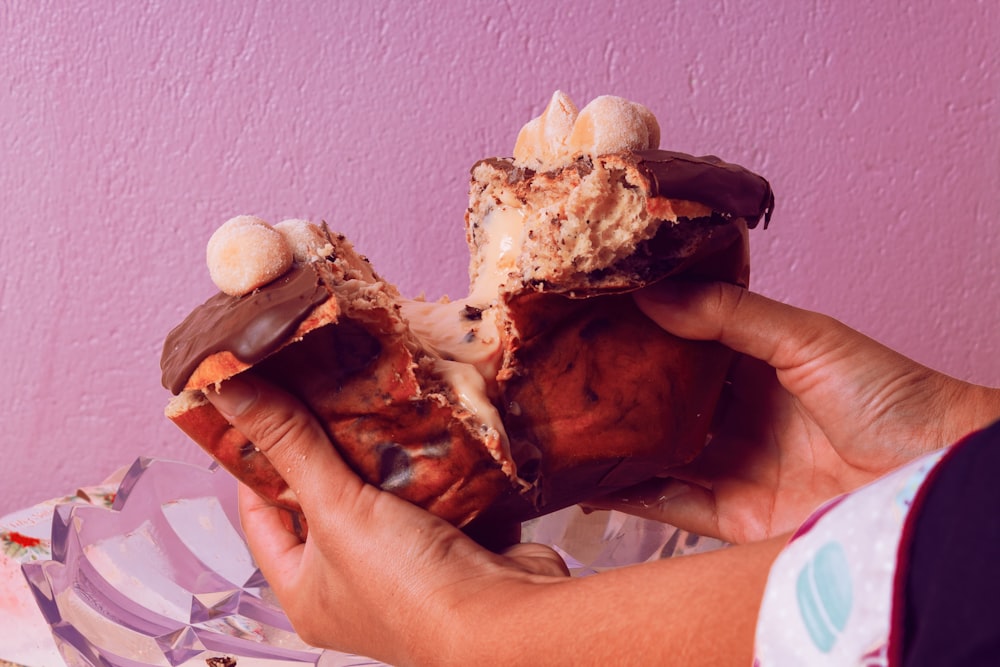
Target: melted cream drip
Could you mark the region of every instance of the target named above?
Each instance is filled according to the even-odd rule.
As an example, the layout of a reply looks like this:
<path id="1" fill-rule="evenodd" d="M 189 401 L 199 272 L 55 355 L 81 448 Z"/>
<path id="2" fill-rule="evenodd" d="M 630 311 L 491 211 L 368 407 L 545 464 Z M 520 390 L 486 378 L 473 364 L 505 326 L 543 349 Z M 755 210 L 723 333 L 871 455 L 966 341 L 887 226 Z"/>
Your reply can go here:
<path id="1" fill-rule="evenodd" d="M 524 215 L 519 209 L 500 205 L 484 218 L 482 231 L 484 239 L 480 247 L 481 263 L 473 279 L 469 296 L 459 300 L 439 302 L 408 301 L 403 303 L 402 311 L 415 335 L 427 346 L 444 359 L 471 364 L 487 382 L 492 382 L 499 368 L 501 352 L 496 310 L 500 290 L 515 267 L 523 245 Z"/>
<path id="2" fill-rule="evenodd" d="M 514 477 L 514 471 L 506 468 L 511 459 L 509 445 L 500 415 L 490 398 L 490 393 L 502 360 L 501 342 L 497 324 L 497 308 L 500 289 L 514 269 L 523 245 L 524 214 L 518 209 L 500 205 L 483 220 L 481 231 L 484 237 L 479 254 L 482 260 L 473 279 L 469 295 L 461 300 L 436 302 L 404 301 L 401 306 L 402 314 L 408 321 L 412 332 L 428 350 L 433 351 L 439 358 L 433 366 L 443 380 L 452 387 L 461 405 L 485 424 L 500 443 L 501 450 L 493 454 L 504 466 L 507 473 Z"/>

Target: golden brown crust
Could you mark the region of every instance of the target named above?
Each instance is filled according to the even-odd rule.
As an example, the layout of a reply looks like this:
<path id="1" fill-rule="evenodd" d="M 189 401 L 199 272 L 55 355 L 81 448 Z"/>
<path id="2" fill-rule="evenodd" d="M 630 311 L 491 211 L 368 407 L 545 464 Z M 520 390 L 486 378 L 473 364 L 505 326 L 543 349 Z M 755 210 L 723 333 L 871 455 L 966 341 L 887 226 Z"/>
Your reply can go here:
<path id="1" fill-rule="evenodd" d="M 217 384 L 251 367 L 252 364 L 239 360 L 230 350 L 223 350 L 207 357 L 198 365 L 185 386 L 185 390 L 200 390 Z M 281 348 L 299 341 L 307 334 L 323 326 L 337 322 L 341 311 L 340 302 L 336 299 L 329 299 L 312 310 L 308 317 L 298 326 L 293 334 L 282 344 Z"/>
<path id="2" fill-rule="evenodd" d="M 478 364 L 496 423 L 461 399 L 460 380 L 441 369 L 463 343 L 453 343 L 443 354 L 402 315 L 399 291 L 379 278 L 343 237 L 330 235 L 332 253 L 311 264 L 330 298 L 313 308 L 273 352 L 252 364 L 226 349 L 206 356 L 168 407 L 168 417 L 242 481 L 276 503 L 297 512 L 295 497 L 263 455 L 228 424 L 200 394 L 239 372 L 255 373 L 295 394 L 319 418 L 336 449 L 363 479 L 411 501 L 456 524 L 522 520 L 631 485 L 690 460 L 701 450 L 732 353 L 718 344 L 679 340 L 661 330 L 640 312 L 627 293 L 671 276 L 746 284 L 749 268 L 746 221 L 690 200 L 662 197 L 631 156 L 603 156 L 544 175 L 515 168 L 507 161 L 485 161 L 474 168 L 467 224 L 475 298 L 469 296 L 470 317 L 483 319 L 466 331 L 486 340 L 478 325 L 496 319 L 496 362 Z M 510 209 L 523 218 L 525 243 L 496 276 L 489 274 Z M 451 308 L 448 318 L 466 312 Z"/>
<path id="3" fill-rule="evenodd" d="M 467 523 L 491 500 L 507 490 L 512 483 L 498 460 L 497 446 L 481 422 L 461 406 L 445 384 L 429 372 L 419 345 L 409 334 L 397 308 L 398 293 L 371 274 L 343 273 L 333 262 L 316 266 L 331 296 L 304 319 L 293 335 L 268 357 L 253 365 L 239 360 L 229 350 L 212 354 L 199 364 L 183 391 L 168 404 L 167 416 L 235 476 L 263 496 L 293 511 L 299 509 L 293 494 L 267 459 L 222 417 L 201 394 L 239 372 L 251 372 L 269 380 L 298 397 L 317 416 L 342 456 L 362 477 L 459 525 Z M 353 251 L 341 246 L 338 259 Z"/>
<path id="4" fill-rule="evenodd" d="M 505 358 L 498 382 L 504 422 L 514 454 L 539 450 L 536 499 L 507 494 L 487 514 L 485 520 L 514 517 L 522 520 L 631 485 L 694 459 L 706 443 L 711 420 L 733 353 L 719 343 L 682 340 L 663 331 L 642 313 L 628 294 L 608 293 L 601 287 L 585 296 L 573 289 L 573 298 L 557 290 L 525 291 L 507 298 L 508 324 L 505 334 Z M 747 251 L 745 229 L 736 224 L 718 247 L 704 242 L 701 253 L 677 265 L 675 274 L 745 284 Z"/>

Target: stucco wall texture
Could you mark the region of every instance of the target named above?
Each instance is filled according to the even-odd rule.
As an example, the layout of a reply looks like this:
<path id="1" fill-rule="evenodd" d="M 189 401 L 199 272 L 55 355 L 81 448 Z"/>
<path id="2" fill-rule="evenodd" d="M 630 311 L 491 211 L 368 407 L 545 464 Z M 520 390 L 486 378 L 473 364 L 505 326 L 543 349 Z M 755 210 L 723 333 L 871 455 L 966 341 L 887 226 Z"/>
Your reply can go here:
<path id="1" fill-rule="evenodd" d="M 781 300 L 829 313 L 926 364 L 972 381 L 1000 384 L 1000 272 L 1000 41 L 1000 3 L 965 1 L 852 2 L 748 0 L 744 2 L 587 1 L 292 3 L 200 2 L 83 3 L 10 0 L 0 5 L 0 378 L 1 514 L 97 481 L 141 455 L 195 461 L 208 459 L 161 415 L 166 398 L 158 366 L 162 338 L 192 307 L 214 292 L 203 261 L 206 238 L 233 214 L 321 219 L 342 232 L 408 295 L 464 295 L 467 276 L 463 226 L 468 169 L 478 158 L 511 152 L 519 126 L 541 111 L 554 89 L 565 90 L 580 106 L 599 94 L 616 94 L 646 104 L 661 120 L 664 148 L 716 154 L 766 175 L 777 192 L 772 226 L 752 232 L 754 289 Z"/>

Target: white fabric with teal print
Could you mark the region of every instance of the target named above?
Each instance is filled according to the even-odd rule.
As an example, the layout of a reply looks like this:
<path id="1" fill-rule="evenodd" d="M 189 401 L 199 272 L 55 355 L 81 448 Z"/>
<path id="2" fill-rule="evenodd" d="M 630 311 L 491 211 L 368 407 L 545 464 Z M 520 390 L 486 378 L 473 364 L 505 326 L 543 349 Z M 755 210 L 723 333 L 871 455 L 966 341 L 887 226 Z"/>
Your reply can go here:
<path id="1" fill-rule="evenodd" d="M 895 571 L 902 532 L 915 495 L 946 450 L 942 450 L 916 460 L 870 484 L 820 507 L 802 526 L 772 566 L 758 619 L 754 666 L 761 667 L 796 665 L 881 667 L 887 664 Z"/>

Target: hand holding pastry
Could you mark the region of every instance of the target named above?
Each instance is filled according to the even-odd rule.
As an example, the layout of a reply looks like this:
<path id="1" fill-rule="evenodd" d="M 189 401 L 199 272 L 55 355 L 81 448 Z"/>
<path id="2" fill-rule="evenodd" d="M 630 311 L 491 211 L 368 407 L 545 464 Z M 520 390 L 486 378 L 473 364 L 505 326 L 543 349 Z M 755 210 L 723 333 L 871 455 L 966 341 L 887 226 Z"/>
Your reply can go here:
<path id="1" fill-rule="evenodd" d="M 295 394 L 321 421 L 332 444 L 362 478 L 472 532 L 481 527 L 525 520 L 632 484 L 690 460 L 701 450 L 732 353 L 717 342 L 684 340 L 663 331 L 640 312 L 628 293 L 668 277 L 687 276 L 745 284 L 748 276 L 747 230 L 770 218 L 774 197 L 766 179 L 721 159 L 658 150 L 659 126 L 647 108 L 615 96 L 598 97 L 579 111 L 566 95 L 556 92 L 544 113 L 522 129 L 512 158 L 487 158 L 473 166 L 466 220 L 470 279 L 468 296 L 431 302 L 404 298 L 394 286 L 382 279 L 342 235 L 300 219 L 272 225 L 244 215 L 225 223 L 208 242 L 209 269 L 221 292 L 197 309 L 168 336 L 162 360 L 164 383 L 174 394 L 166 414 L 235 475 L 266 498 L 298 511 L 295 493 L 254 444 L 218 414 L 206 395 L 231 377 L 249 370 Z"/>
<path id="2" fill-rule="evenodd" d="M 213 403 L 286 476 L 312 522 L 307 540 L 287 530 L 283 511 L 244 486 L 240 491 L 241 518 L 255 559 L 300 637 L 312 645 L 362 654 L 396 665 L 448 665 L 667 664 L 677 660 L 691 666 L 747 663 L 757 609 L 768 567 L 783 541 L 735 547 L 697 556 L 658 561 L 586 578 L 569 578 L 563 561 L 548 547 L 519 543 L 498 554 L 485 550 L 449 523 L 358 478 L 330 445 L 322 427 L 302 405 L 273 386 L 247 375 L 223 383 L 218 393 L 208 394 Z"/>
<path id="3" fill-rule="evenodd" d="M 436 664 L 454 639 L 438 620 L 460 614 L 460 609 L 482 609 L 483 599 L 502 590 L 509 596 L 551 582 L 562 581 L 569 574 L 561 558 L 549 548 L 533 544 L 510 544 L 501 555 L 488 552 L 447 522 L 395 496 L 363 482 L 345 463 L 330 444 L 322 426 L 301 403 L 282 391 L 248 374 L 225 382 L 208 397 L 224 416 L 260 448 L 262 455 L 284 474 L 310 519 L 311 530 L 306 541 L 286 529 L 287 513 L 243 485 L 240 490 L 241 515 L 249 544 L 260 567 L 301 638 L 312 645 L 360 652 L 399 664 Z"/>
<path id="4" fill-rule="evenodd" d="M 589 504 L 594 507 L 620 509 L 735 542 L 753 541 L 795 529 L 820 503 L 854 489 L 927 452 L 950 445 L 969 432 L 986 426 L 1000 415 L 1000 390 L 968 384 L 924 367 L 827 316 L 785 305 L 733 285 L 664 283 L 635 295 L 640 307 L 661 326 L 680 337 L 718 341 L 745 355 L 736 365 L 720 409 L 711 442 L 693 463 L 671 471 L 669 478 L 655 480 Z"/>

